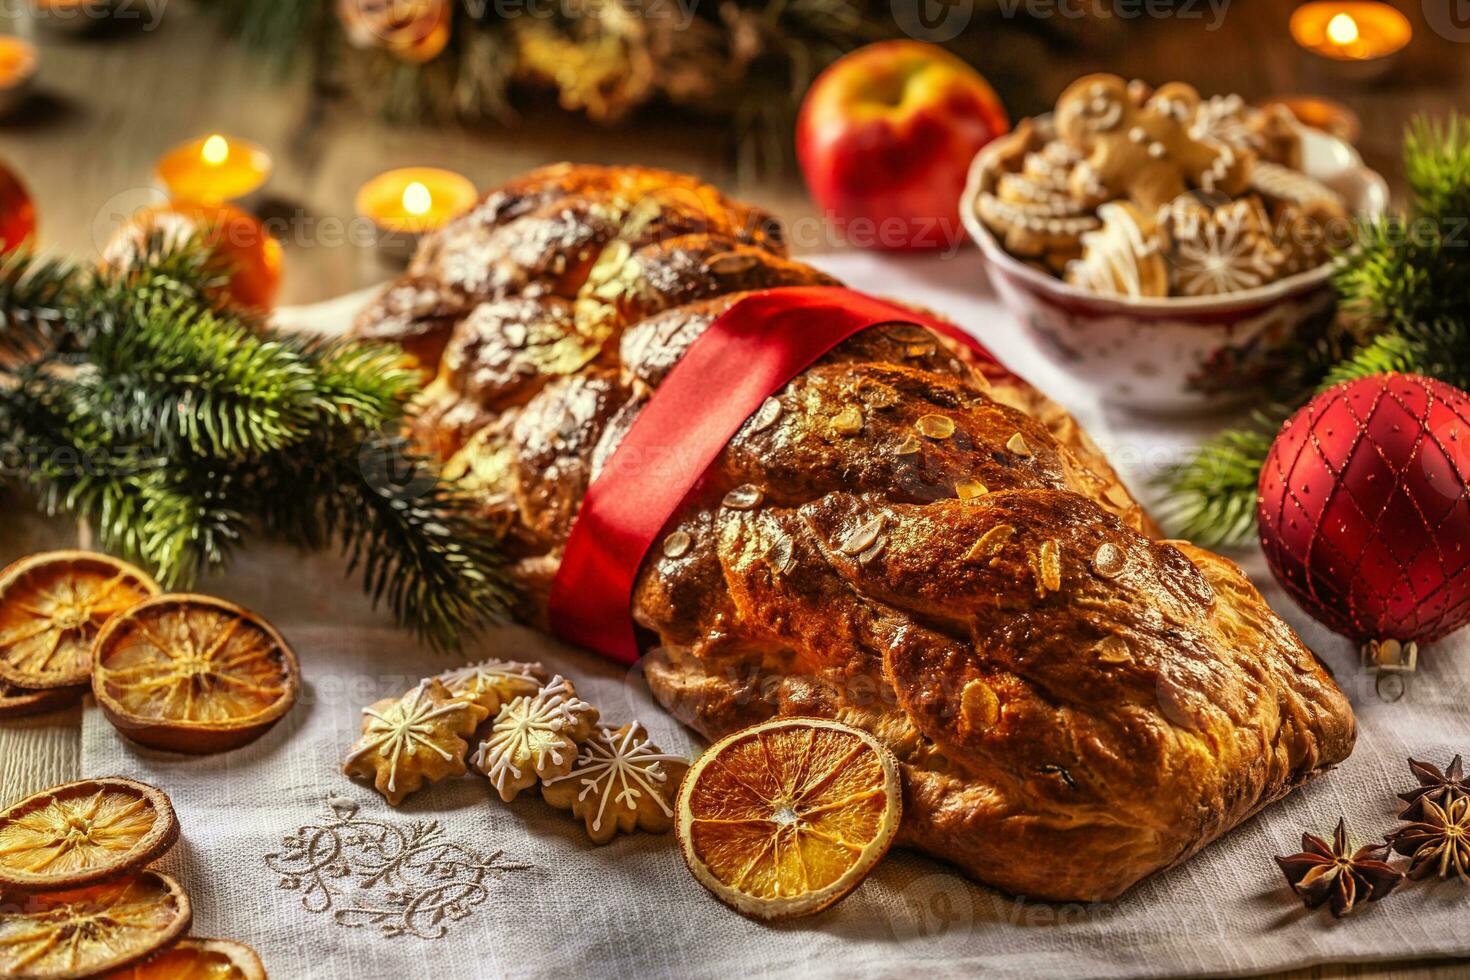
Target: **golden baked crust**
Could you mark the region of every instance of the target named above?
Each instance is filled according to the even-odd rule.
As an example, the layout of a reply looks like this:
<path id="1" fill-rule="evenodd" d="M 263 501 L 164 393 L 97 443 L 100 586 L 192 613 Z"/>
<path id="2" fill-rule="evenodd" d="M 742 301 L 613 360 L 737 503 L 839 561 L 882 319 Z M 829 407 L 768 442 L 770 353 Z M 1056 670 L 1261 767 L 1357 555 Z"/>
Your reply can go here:
<path id="1" fill-rule="evenodd" d="M 779 411 L 748 419 L 664 534 L 687 533 L 688 549 L 654 549 L 640 573 L 632 610 L 648 644 L 643 669 L 655 695 L 676 716 L 710 738 L 778 714 L 834 717 L 874 732 L 901 760 L 906 794 L 901 840 L 1004 890 L 1057 900 L 1107 900 L 1153 871 L 1172 865 L 1350 752 L 1356 729 L 1346 698 L 1233 563 L 1184 543 L 1154 540 L 1154 526 L 1068 414 L 1020 381 L 973 365 L 968 354 L 922 327 L 878 327 L 847 340 L 778 393 Z M 523 589 L 523 617 L 544 627 L 549 586 L 585 489 L 667 372 L 697 336 L 745 290 L 832 281 L 783 255 L 773 221 L 685 178 L 651 171 L 558 166 L 521 179 L 426 244 L 402 290 L 435 281 L 466 301 L 452 317 L 425 302 L 448 345 L 414 430 L 418 439 L 479 490 L 486 513 L 497 519 Z M 379 307 L 364 314 L 361 333 L 421 339 L 422 323 Z M 752 510 L 721 506 L 727 491 L 753 483 L 763 498 Z"/>

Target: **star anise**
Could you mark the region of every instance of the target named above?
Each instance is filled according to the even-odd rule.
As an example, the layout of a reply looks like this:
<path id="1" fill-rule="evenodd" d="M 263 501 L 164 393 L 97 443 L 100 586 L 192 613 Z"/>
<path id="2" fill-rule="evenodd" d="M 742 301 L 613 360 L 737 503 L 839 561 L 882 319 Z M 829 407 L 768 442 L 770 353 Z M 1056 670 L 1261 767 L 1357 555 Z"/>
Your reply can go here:
<path id="1" fill-rule="evenodd" d="M 1410 758 L 1407 763 L 1421 785 L 1412 790 L 1397 795 L 1407 804 L 1399 815 L 1400 819 L 1413 821 L 1423 819 L 1421 800 L 1429 799 L 1445 809 L 1457 797 L 1470 797 L 1470 784 L 1464 780 L 1461 755 L 1456 755 L 1444 772 L 1431 764 Z"/>
<path id="2" fill-rule="evenodd" d="M 1404 874 L 1373 856 L 1387 850 L 1387 844 L 1367 845 L 1353 852 L 1349 852 L 1344 821 L 1340 819 L 1331 844 L 1312 834 L 1304 833 L 1302 839 L 1303 852 L 1275 859 L 1292 887 L 1308 908 L 1315 909 L 1328 902 L 1333 916 L 1341 917 L 1351 913 L 1359 902 L 1377 901 L 1392 892 L 1404 879 Z"/>
<path id="3" fill-rule="evenodd" d="M 1412 857 L 1407 875 L 1417 881 L 1436 874 L 1442 879 L 1453 875 L 1470 882 L 1470 797 L 1459 796 L 1452 799 L 1446 808 L 1427 798 L 1420 801 L 1421 818 L 1388 836 L 1387 841 L 1394 851 Z"/>

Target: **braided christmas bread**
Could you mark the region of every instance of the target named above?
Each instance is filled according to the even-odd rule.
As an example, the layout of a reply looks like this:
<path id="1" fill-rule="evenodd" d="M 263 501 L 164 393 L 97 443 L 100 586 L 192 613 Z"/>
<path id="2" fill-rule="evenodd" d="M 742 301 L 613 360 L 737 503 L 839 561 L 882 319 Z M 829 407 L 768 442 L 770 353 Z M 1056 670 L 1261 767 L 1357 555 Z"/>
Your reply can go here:
<path id="1" fill-rule="evenodd" d="M 1093 444 L 1064 411 L 1022 382 L 986 366 L 927 329 L 903 324 L 874 328 L 844 342 L 776 394 L 737 433 L 642 565 L 632 611 L 647 640 L 643 668 L 653 693 L 675 716 L 710 738 L 777 714 L 829 716 L 871 731 L 898 755 L 905 779 L 902 841 L 1007 891 L 1056 900 L 1104 900 L 1185 857 L 1351 752 L 1356 729 L 1349 705 L 1322 667 L 1232 562 L 1184 543 L 1154 540 L 1154 528 Z M 644 169 L 558 165 L 508 184 L 427 242 L 407 275 L 362 315 L 357 334 L 402 341 L 434 376 L 414 426 L 417 440 L 476 488 L 515 562 L 526 620 L 544 626 L 549 586 L 586 488 L 671 367 L 713 320 L 748 290 L 831 283 L 828 276 L 786 257 L 776 221 L 688 178 Z"/>

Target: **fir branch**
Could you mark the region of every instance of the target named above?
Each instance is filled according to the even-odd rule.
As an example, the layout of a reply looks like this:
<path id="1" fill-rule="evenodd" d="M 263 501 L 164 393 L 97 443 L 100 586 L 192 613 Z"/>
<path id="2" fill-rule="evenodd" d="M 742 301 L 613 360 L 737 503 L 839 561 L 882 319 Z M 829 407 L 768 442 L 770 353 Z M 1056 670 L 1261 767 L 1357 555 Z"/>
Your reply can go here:
<path id="1" fill-rule="evenodd" d="M 103 548 L 142 563 L 169 587 L 186 587 L 204 572 L 221 568 L 249 529 L 261 529 L 313 548 L 337 543 L 373 598 L 435 647 L 451 647 L 470 631 L 502 619 L 512 600 L 495 531 L 480 518 L 473 496 L 440 478 L 429 464 L 382 434 L 397 428 L 418 388 L 417 378 L 395 347 L 276 335 L 212 304 L 214 266 L 206 249 L 191 245 L 144 249 L 141 263 L 118 272 L 44 277 L 56 285 L 47 293 L 28 266 L 8 262 L 0 272 L 0 290 L 43 300 L 6 309 L 56 309 L 72 346 L 65 363 L 35 356 L 34 345 L 21 344 L 0 383 L 0 476 L 33 489 L 43 510 L 91 522 Z"/>
<path id="2" fill-rule="evenodd" d="M 1442 239 L 1439 227 L 1404 218 L 1385 218 L 1362 226 L 1354 249 L 1342 258 L 1333 277 L 1343 313 L 1382 327 L 1406 326 L 1464 314 L 1465 303 L 1470 300 L 1470 282 L 1464 278 L 1468 270 L 1459 268 L 1470 240 L 1449 244 Z"/>
<path id="3" fill-rule="evenodd" d="M 1320 391 L 1345 381 L 1391 372 L 1418 374 L 1438 379 L 1461 388 L 1470 388 L 1470 321 L 1442 319 L 1423 325 L 1411 324 L 1379 335 L 1333 366 L 1320 386 Z"/>
<path id="4" fill-rule="evenodd" d="M 68 327 L 69 311 L 73 308 L 80 274 L 72 264 L 56 259 L 39 258 L 29 251 L 21 250 L 0 258 L 0 372 L 10 365 L 38 357 L 55 348 Z"/>
<path id="5" fill-rule="evenodd" d="M 300 340 L 294 338 L 283 342 L 291 343 L 317 372 L 317 397 L 321 410 L 344 422 L 351 422 L 365 431 L 378 431 L 401 421 L 420 384 L 419 373 L 396 346 L 343 341 Z"/>
<path id="6" fill-rule="evenodd" d="M 1172 492 L 1163 514 L 1173 533 L 1209 547 L 1238 546 L 1248 541 L 1255 527 L 1259 475 L 1276 433 L 1286 418 L 1284 413 L 1257 413 L 1251 427 L 1225 431 L 1209 439 L 1185 460 L 1166 474 L 1163 481 Z"/>
<path id="7" fill-rule="evenodd" d="M 186 448 L 197 456 L 218 459 L 275 451 L 291 445 L 310 429 L 320 395 L 311 366 L 286 345 L 254 332 L 236 320 L 186 300 L 137 299 L 97 314 L 105 323 L 87 350 L 89 397 L 111 425 L 135 440 L 150 440 L 168 452 Z"/>
<path id="8" fill-rule="evenodd" d="M 411 625 L 420 638 L 441 651 L 456 646 L 461 635 L 493 623 L 511 603 L 512 591 L 499 556 L 499 536 L 478 513 L 479 505 L 470 494 L 443 479 L 428 461 L 407 451 L 400 440 L 386 439 L 367 443 L 351 471 L 341 475 L 343 538 L 349 569 L 358 572 L 375 605 L 384 601 L 400 623 Z M 361 465 L 362 461 L 375 459 L 380 465 Z"/>
<path id="9" fill-rule="evenodd" d="M 1405 175 L 1413 197 L 1415 215 L 1443 225 L 1470 221 L 1470 120 L 1455 113 L 1442 122 L 1421 116 L 1413 120 L 1407 129 L 1404 140 Z"/>

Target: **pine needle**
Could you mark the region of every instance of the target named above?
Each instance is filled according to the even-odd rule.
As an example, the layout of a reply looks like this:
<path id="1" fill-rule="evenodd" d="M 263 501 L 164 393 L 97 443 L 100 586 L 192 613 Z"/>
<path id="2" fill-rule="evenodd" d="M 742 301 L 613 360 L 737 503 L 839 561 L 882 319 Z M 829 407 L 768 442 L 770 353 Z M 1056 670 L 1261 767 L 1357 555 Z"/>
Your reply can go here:
<path id="1" fill-rule="evenodd" d="M 1239 546 L 1248 542 L 1255 528 L 1259 475 L 1275 435 L 1284 420 L 1284 415 L 1256 414 L 1253 427 L 1226 431 L 1208 440 L 1184 461 L 1166 473 L 1163 481 L 1172 493 L 1162 515 L 1174 534 L 1209 547 Z"/>

